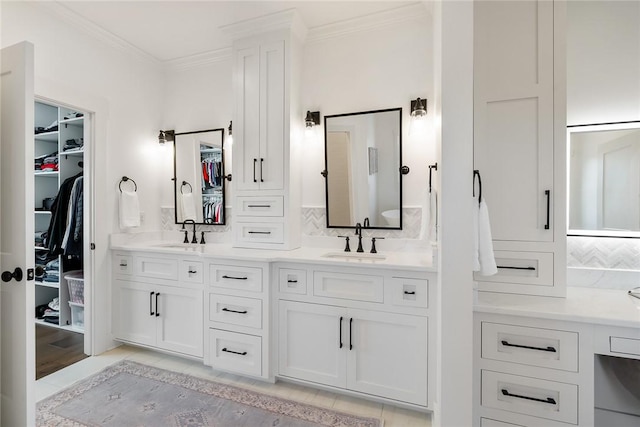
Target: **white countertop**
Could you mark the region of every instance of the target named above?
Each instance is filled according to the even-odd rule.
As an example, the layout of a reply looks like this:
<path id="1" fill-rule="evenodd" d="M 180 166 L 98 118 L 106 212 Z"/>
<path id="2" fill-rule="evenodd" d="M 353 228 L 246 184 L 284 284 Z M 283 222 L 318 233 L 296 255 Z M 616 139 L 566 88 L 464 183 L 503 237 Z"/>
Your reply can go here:
<path id="1" fill-rule="evenodd" d="M 150 252 L 188 256 L 209 257 L 218 259 L 239 260 L 262 262 L 285 262 L 321 264 L 350 267 L 359 267 L 408 270 L 426 272 L 436 272 L 437 268 L 433 265 L 431 253 L 426 251 L 395 251 L 379 250 L 377 255 L 373 255 L 366 252 L 362 254 L 362 258 L 344 258 L 339 243 L 333 240 L 334 245 L 330 248 L 324 247 L 303 247 L 289 251 L 256 249 L 236 248 L 227 243 L 183 244 L 175 240 L 158 239 L 154 240 L 146 240 L 134 238 L 126 238 L 121 235 L 111 239 L 111 250 L 136 251 Z M 358 256 L 357 252 L 353 251 L 345 254 L 347 256 Z M 370 258 L 373 256 L 379 256 L 384 258 Z"/>
<path id="2" fill-rule="evenodd" d="M 640 328 L 640 300 L 627 295 L 627 291 L 576 287 L 567 287 L 567 298 L 559 298 L 484 292 L 478 292 L 478 297 L 473 309 L 477 312 L 511 315 L 596 324 L 625 327 Z"/>

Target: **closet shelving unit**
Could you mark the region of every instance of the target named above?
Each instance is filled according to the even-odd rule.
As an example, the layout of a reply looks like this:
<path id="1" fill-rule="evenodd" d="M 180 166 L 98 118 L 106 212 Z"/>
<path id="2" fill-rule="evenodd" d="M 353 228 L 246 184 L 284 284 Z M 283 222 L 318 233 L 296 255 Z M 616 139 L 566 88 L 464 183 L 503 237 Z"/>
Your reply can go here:
<path id="1" fill-rule="evenodd" d="M 219 185 L 214 185 L 210 187 L 203 185 L 201 191 L 204 221 L 207 222 L 206 207 L 207 203 L 217 204 L 223 202 L 223 182 L 224 178 L 221 176 Z M 222 162 L 222 149 L 219 147 L 215 147 L 202 144 L 200 146 L 200 159 L 202 163 L 209 161 L 210 162 Z M 224 222 L 224 210 L 221 210 L 219 223 Z M 222 176 L 223 172 L 221 169 L 220 173 Z"/>
<path id="2" fill-rule="evenodd" d="M 52 211 L 44 209 L 45 199 L 56 199 L 60 186 L 66 179 L 74 176 L 82 171 L 84 152 L 84 146 L 67 150 L 63 150 L 67 140 L 74 139 L 82 139 L 84 134 L 84 114 L 80 117 L 76 117 L 75 111 L 62 106 L 35 101 L 35 127 L 48 128 L 57 121 L 58 129 L 34 134 L 34 154 L 35 158 L 58 152 L 58 170 L 44 171 L 34 168 L 34 223 L 36 233 L 47 231 L 52 218 Z M 75 307 L 75 312 L 72 316 L 69 300 L 69 292 L 64 276 L 62 255 L 58 255 L 59 267 L 57 272 L 59 278 L 57 282 L 36 280 L 35 295 L 35 302 L 36 306 L 47 304 L 55 298 L 59 298 L 59 324 L 51 323 L 36 318 L 36 323 L 83 333 L 83 307 Z M 35 248 L 36 257 L 49 252 L 48 248 L 36 243 Z M 43 264 L 36 259 L 36 265 Z"/>

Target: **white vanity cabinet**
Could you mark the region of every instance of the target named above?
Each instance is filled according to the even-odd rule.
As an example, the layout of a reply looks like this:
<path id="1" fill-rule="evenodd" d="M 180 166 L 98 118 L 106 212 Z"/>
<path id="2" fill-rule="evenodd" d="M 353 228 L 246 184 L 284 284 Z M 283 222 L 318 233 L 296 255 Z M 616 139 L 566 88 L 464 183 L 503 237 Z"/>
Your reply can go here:
<path id="1" fill-rule="evenodd" d="M 115 253 L 113 273 L 113 333 L 115 339 L 135 344 L 148 346 L 199 358 L 203 358 L 203 263 L 199 260 L 182 259 L 175 256 L 139 253 Z"/>
<path id="2" fill-rule="evenodd" d="M 525 0 L 514 2 L 499 2 L 483 1 L 474 3 L 474 155 L 474 168 L 481 172 L 482 196 L 487 201 L 491 222 L 491 229 L 499 272 L 494 276 L 485 277 L 476 275 L 480 290 L 526 294 L 561 296 L 565 294 L 566 191 L 565 187 L 566 149 L 564 30 L 565 2 Z M 476 197 L 480 196 L 476 182 Z"/>
<path id="3" fill-rule="evenodd" d="M 278 375 L 283 378 L 315 383 L 431 409 L 430 399 L 434 396 L 429 390 L 432 385 L 428 380 L 431 376 L 431 355 L 434 321 L 430 319 L 429 294 L 435 292 L 435 277 L 423 273 L 313 266 L 278 265 L 274 270 L 274 279 L 278 284 L 277 300 L 278 306 Z"/>
<path id="4" fill-rule="evenodd" d="M 269 312 L 269 282 L 268 278 L 269 264 L 257 262 L 240 262 L 235 261 L 222 263 L 208 262 L 208 279 L 205 294 L 205 352 L 204 363 L 216 369 L 267 379 L 270 379 L 269 358 Z"/>

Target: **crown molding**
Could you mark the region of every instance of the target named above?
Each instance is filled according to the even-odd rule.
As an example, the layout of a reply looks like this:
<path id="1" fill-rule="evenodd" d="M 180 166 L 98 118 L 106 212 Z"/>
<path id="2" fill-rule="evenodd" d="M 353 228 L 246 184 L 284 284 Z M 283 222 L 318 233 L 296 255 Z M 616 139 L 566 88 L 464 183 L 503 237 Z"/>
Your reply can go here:
<path id="1" fill-rule="evenodd" d="M 123 39 L 108 31 L 56 1 L 44 1 L 32 3 L 47 9 L 55 14 L 66 22 L 77 28 L 85 34 L 92 36 L 102 42 L 120 51 L 142 59 L 151 64 L 158 66 L 162 64 L 160 60 L 141 49 Z"/>
<path id="2" fill-rule="evenodd" d="M 304 41 L 308 31 L 297 10 L 293 8 L 282 11 L 258 17 L 219 27 L 220 31 L 228 35 L 232 40 L 236 40 L 269 32 L 279 30 L 289 30 L 302 41 Z"/>
<path id="3" fill-rule="evenodd" d="M 360 17 L 337 22 L 317 27 L 310 29 L 306 41 L 307 43 L 311 43 L 346 36 L 360 32 L 364 32 L 379 29 L 383 27 L 395 26 L 411 20 L 423 20 L 431 16 L 432 2 L 419 2 L 409 5 Z"/>
<path id="4" fill-rule="evenodd" d="M 226 48 L 223 48 L 183 57 L 165 61 L 164 64 L 167 69 L 179 71 L 208 65 L 232 59 L 232 50 L 230 46 Z"/>

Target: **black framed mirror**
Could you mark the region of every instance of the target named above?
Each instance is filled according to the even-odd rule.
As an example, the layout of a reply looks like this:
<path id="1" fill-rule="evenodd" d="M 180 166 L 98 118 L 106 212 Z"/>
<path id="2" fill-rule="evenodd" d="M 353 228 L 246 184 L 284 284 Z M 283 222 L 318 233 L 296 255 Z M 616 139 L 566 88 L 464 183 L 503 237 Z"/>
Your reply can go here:
<path id="1" fill-rule="evenodd" d="M 350 228 L 359 223 L 364 227 L 379 229 L 402 229 L 402 108 L 386 109 L 324 116 L 325 142 L 325 179 L 327 224 L 327 228 Z"/>
<path id="2" fill-rule="evenodd" d="M 178 225 L 187 220 L 193 220 L 196 224 L 219 225 L 224 225 L 226 220 L 224 210 L 225 202 L 224 128 L 206 130 L 175 133 L 174 144 L 174 190 L 175 220 Z"/>

